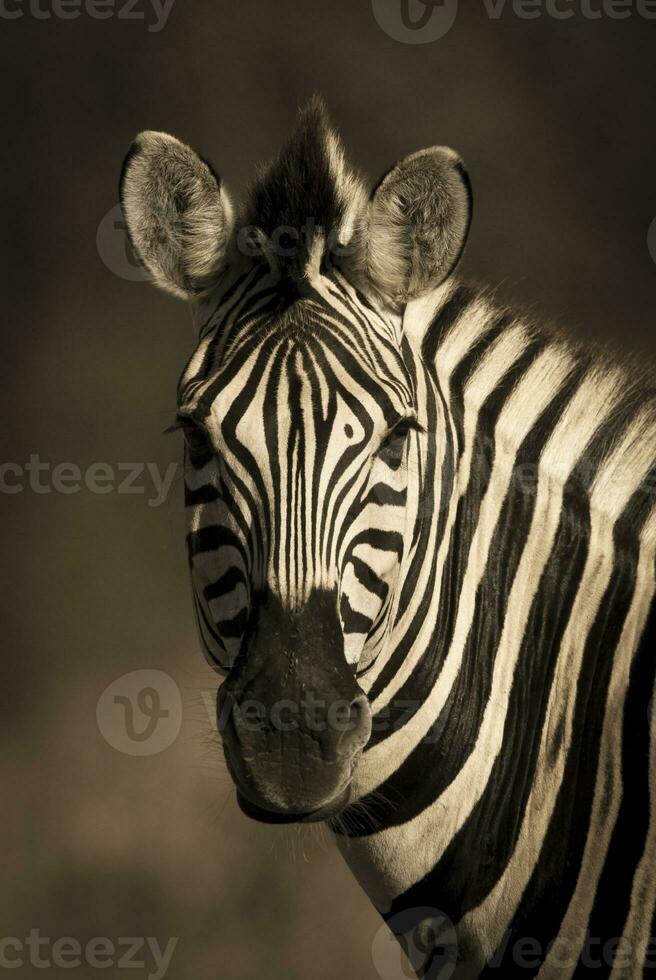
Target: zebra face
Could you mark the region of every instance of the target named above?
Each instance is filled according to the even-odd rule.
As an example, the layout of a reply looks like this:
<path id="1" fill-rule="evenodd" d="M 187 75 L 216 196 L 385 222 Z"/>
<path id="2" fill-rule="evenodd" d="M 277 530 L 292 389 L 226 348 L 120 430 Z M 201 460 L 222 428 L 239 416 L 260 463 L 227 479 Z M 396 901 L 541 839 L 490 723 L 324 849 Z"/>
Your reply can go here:
<path id="1" fill-rule="evenodd" d="M 189 522 L 189 555 L 202 635 L 212 660 L 228 670 L 238 657 L 257 596 L 272 592 L 291 614 L 303 607 L 315 590 L 333 593 L 346 662 L 354 668 L 370 657 L 389 620 L 396 578 L 403 555 L 410 437 L 419 430 L 412 377 L 403 359 L 397 318 L 364 304 L 339 274 L 318 277 L 305 295 L 281 313 L 276 312 L 277 293 L 266 310 L 244 314 L 226 326 L 220 312 L 184 374 L 180 387 L 179 420 L 186 437 L 186 479 Z"/>
<path id="2" fill-rule="evenodd" d="M 257 269 L 244 280 L 240 315 L 227 322 L 222 301 L 181 381 L 179 417 L 185 436 L 189 559 L 200 632 L 208 659 L 230 675 L 222 688 L 219 711 L 230 768 L 246 799 L 265 800 L 284 812 L 324 812 L 320 801 L 346 790 L 356 759 L 370 734 L 370 711 L 356 678 L 372 662 L 388 636 L 404 548 L 410 466 L 419 431 L 412 374 L 405 362 L 399 318 L 365 302 L 338 272 L 319 274 L 290 305 L 280 311 L 279 282 Z M 295 730 L 313 748 L 286 793 L 262 775 L 262 762 L 286 757 Z M 250 310 L 251 297 L 272 290 L 265 309 Z M 246 712 L 262 714 L 263 726 L 248 726 L 243 719 Z M 291 729 L 279 722 L 282 704 Z"/>
<path id="3" fill-rule="evenodd" d="M 200 635 L 209 661 L 226 676 L 217 701 L 227 762 L 246 813 L 267 820 L 322 819 L 344 806 L 354 770 L 371 734 L 371 709 L 359 683 L 391 637 L 406 559 L 416 530 L 422 420 L 417 413 L 417 385 L 425 383 L 418 340 L 404 315 L 407 302 L 435 287 L 451 273 L 463 249 L 470 218 L 469 188 L 462 165 L 451 149 L 435 148 L 415 154 L 393 168 L 370 196 L 349 165 L 321 104 L 314 102 L 302 113 L 297 132 L 276 161 L 255 181 L 247 207 L 236 214 L 215 172 L 189 148 L 165 133 L 143 133 L 131 147 L 122 174 L 121 198 L 132 245 L 159 286 L 192 301 L 201 339 L 179 385 L 178 419 L 186 440 L 185 476 L 189 559 Z"/>

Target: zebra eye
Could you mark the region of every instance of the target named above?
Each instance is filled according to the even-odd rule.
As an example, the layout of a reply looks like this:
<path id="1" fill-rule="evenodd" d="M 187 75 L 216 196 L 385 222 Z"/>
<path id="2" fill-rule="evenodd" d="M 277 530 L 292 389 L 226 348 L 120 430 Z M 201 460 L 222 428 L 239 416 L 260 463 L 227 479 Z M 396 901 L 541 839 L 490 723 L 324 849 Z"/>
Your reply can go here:
<path id="1" fill-rule="evenodd" d="M 181 425 L 187 450 L 190 458 L 192 462 L 205 462 L 211 454 L 211 444 L 204 430 L 190 420 L 184 420 Z"/>
<path id="2" fill-rule="evenodd" d="M 395 469 L 399 467 L 403 460 L 408 435 L 412 431 L 422 431 L 420 424 L 414 417 L 408 417 L 400 420 L 387 434 L 377 453 L 378 458 L 382 459 L 390 468 Z"/>

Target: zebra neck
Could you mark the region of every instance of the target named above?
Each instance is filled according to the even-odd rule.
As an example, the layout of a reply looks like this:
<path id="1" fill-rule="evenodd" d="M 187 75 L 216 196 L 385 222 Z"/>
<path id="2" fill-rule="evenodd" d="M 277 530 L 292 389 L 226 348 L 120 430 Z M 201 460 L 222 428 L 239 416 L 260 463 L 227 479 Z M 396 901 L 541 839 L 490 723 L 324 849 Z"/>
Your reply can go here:
<path id="1" fill-rule="evenodd" d="M 605 743 L 604 707 L 609 690 L 626 699 L 629 664 L 638 657 L 637 676 L 643 671 L 644 718 L 653 685 L 653 669 L 638 650 L 654 591 L 656 408 L 653 400 L 641 401 L 623 368 L 582 357 L 573 347 L 540 332 L 461 286 L 443 292 L 422 342 L 427 417 L 435 423 L 418 459 L 425 483 L 417 496 L 418 520 L 406 566 L 392 642 L 366 677 L 375 718 L 374 733 L 353 782 L 359 801 L 343 815 L 338 830 L 341 850 L 376 906 L 390 915 L 402 908 L 435 905 L 456 921 L 467 917 L 496 936 L 518 904 L 536 859 L 525 814 L 546 833 L 557 806 L 593 806 L 594 778 L 566 769 L 567 754 L 583 731 L 591 743 L 577 753 L 614 752 L 611 728 Z M 558 797 L 560 786 L 567 786 L 571 796 Z M 574 818 L 560 814 L 561 826 Z"/>

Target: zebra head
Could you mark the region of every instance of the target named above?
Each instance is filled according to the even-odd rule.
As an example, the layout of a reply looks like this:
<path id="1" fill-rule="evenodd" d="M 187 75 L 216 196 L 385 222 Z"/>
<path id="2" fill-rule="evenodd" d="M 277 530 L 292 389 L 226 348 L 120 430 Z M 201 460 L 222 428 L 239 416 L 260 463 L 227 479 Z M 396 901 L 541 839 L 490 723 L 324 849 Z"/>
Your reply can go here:
<path id="1" fill-rule="evenodd" d="M 253 185 L 247 205 L 236 212 L 213 169 L 186 146 L 166 134 L 147 132 L 138 137 L 126 158 L 121 184 L 122 202 L 132 244 L 157 284 L 192 301 L 200 339 L 178 386 L 178 422 L 186 439 L 185 474 L 189 558 L 199 630 L 208 660 L 227 677 L 219 691 L 218 709 L 226 757 L 244 812 L 271 821 L 326 819 L 347 804 L 353 771 L 371 733 L 371 710 L 361 682 L 392 634 L 403 574 L 418 519 L 422 462 L 420 446 L 426 427 L 421 358 L 403 327 L 406 304 L 449 277 L 464 247 L 470 216 L 469 186 L 461 162 L 452 151 L 441 148 L 419 152 L 392 168 L 370 197 L 348 164 L 321 104 L 315 99 L 303 113 L 291 142 Z"/>

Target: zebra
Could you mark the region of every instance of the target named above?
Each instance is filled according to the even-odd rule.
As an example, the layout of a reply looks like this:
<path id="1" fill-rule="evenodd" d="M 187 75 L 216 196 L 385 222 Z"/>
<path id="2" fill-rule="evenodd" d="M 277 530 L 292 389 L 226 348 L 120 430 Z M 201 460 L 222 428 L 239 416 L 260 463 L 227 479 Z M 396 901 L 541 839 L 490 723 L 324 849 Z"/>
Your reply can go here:
<path id="1" fill-rule="evenodd" d="M 656 522 L 656 396 L 644 369 L 499 304 L 491 291 L 469 285 L 455 275 L 472 223 L 472 191 L 464 163 L 452 149 L 432 146 L 397 162 L 372 190 L 349 162 L 322 100 L 315 97 L 300 113 L 295 132 L 276 159 L 258 173 L 244 202 L 236 207 L 210 164 L 167 133 L 143 132 L 130 147 L 121 175 L 121 199 L 131 245 L 157 285 L 190 302 L 199 340 L 179 382 L 175 426 L 184 432 L 188 558 L 202 649 L 218 673 L 217 720 L 240 807 L 251 818 L 270 823 L 327 821 L 347 862 L 421 977 L 641 977 L 656 967 L 656 722 L 653 715 Z"/>

